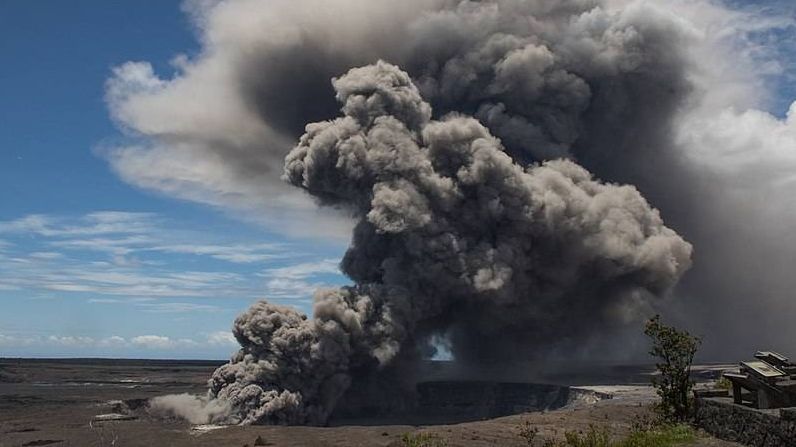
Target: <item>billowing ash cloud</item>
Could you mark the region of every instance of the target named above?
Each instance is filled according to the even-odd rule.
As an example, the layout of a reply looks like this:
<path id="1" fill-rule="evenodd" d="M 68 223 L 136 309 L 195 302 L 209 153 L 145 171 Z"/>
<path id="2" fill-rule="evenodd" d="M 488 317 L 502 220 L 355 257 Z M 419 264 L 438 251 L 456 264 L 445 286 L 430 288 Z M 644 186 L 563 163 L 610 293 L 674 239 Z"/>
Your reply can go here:
<path id="1" fill-rule="evenodd" d="M 609 360 L 645 353 L 625 336 L 620 349 L 595 349 L 589 334 L 609 338 L 612 330 L 659 302 L 658 311 L 704 337 L 704 358 L 730 360 L 762 348 L 796 351 L 794 258 L 792 188 L 796 163 L 796 108 L 783 118 L 771 114 L 769 79 L 785 73 L 784 58 L 772 53 L 769 38 L 793 38 L 793 14 L 763 15 L 751 8 L 739 12 L 712 0 L 409 0 L 389 3 L 366 0 L 199 0 L 186 2 L 202 44 L 196 56 L 176 58 L 173 79 L 158 79 L 149 64 L 131 62 L 116 68 L 106 90 L 113 116 L 130 137 L 130 144 L 102 150 L 122 178 L 141 187 L 239 212 L 277 228 L 317 236 L 354 236 L 341 268 L 357 283 L 350 289 L 319 294 L 313 317 L 258 303 L 235 324 L 242 351 L 213 377 L 212 394 L 232 401 L 230 422 L 322 422 L 350 382 L 373 387 L 406 376 L 404 367 L 428 352 L 428 337 L 448 339 L 458 360 L 528 358 L 561 348 L 569 359 L 579 354 Z M 665 303 L 650 298 L 673 284 L 687 264 L 688 250 L 632 188 L 595 182 L 584 168 L 605 182 L 634 185 L 695 248 L 694 264 Z M 281 180 L 287 155 L 287 179 L 309 195 Z M 398 65 L 406 74 L 385 64 L 370 66 L 379 59 Z"/>
<path id="2" fill-rule="evenodd" d="M 795 220 L 791 192 L 796 164 L 796 119 L 771 115 L 771 79 L 782 78 L 791 56 L 777 54 L 770 42 L 793 38 L 793 13 L 763 14 L 752 3 L 737 11 L 715 0 L 408 0 L 388 3 L 365 0 L 198 0 L 186 2 L 201 42 L 197 55 L 175 57 L 175 75 L 168 80 L 157 77 L 149 64 L 131 62 L 116 68 L 106 93 L 114 119 L 132 136 L 129 145 L 103 150 L 120 177 L 138 186 L 244 213 L 277 229 L 312 236 L 348 238 L 353 223 L 331 207 L 316 207 L 305 195 L 280 180 L 285 157 L 308 123 L 333 118 L 338 109 L 330 79 L 354 68 L 387 59 L 407 72 L 438 120 L 450 111 L 475 116 L 501 143 L 519 165 L 567 156 L 604 181 L 634 184 L 663 215 L 668 225 L 695 245 L 694 265 L 675 290 L 674 299 L 658 310 L 706 338 L 700 354 L 712 359 L 733 359 L 762 347 L 796 351 L 794 279 L 790 266 L 796 257 L 796 240 L 790 234 Z M 645 348 L 624 337 L 620 349 L 584 349 L 592 356 L 644 356 Z M 315 185 L 312 192 L 328 203 L 347 204 L 336 190 Z M 393 203 L 385 202 L 372 217 L 397 226 L 388 212 Z M 400 201 L 397 185 L 385 184 L 379 194 Z M 349 256 L 345 270 L 358 274 L 363 268 L 347 265 L 357 261 Z M 749 326 L 748 321 L 767 321 L 764 327 Z M 424 219 L 425 210 L 418 208 L 413 218 Z"/>
<path id="3" fill-rule="evenodd" d="M 580 340 L 623 322 L 630 313 L 672 286 L 690 264 L 691 246 L 667 226 L 634 187 L 600 183 L 575 162 L 560 160 L 525 167 L 509 157 L 501 144 L 477 119 L 454 113 L 433 121 L 432 110 L 406 72 L 382 62 L 355 69 L 332 81 L 344 117 L 310 124 L 285 161 L 285 179 L 326 203 L 350 209 L 358 222 L 341 268 L 357 285 L 316 294 L 312 319 L 292 309 L 259 302 L 235 321 L 234 334 L 243 347 L 228 364 L 218 369 L 210 380 L 212 397 L 232 404 L 235 419 L 245 423 L 324 423 L 347 388 L 379 376 L 381 370 L 405 369 L 428 349 L 431 336 L 447 334 L 457 360 L 510 362 L 546 351 L 563 340 Z"/>
<path id="4" fill-rule="evenodd" d="M 319 0 L 263 2 L 242 0 L 192 4 L 204 34 L 204 53 L 192 64 L 178 58 L 177 66 L 186 74 L 169 82 L 156 78 L 148 64 L 131 63 L 118 67 L 108 86 L 108 99 L 116 120 L 150 138 L 144 142 L 107 152 L 118 173 L 133 183 L 190 199 L 245 210 L 266 208 L 265 220 L 276 220 L 272 216 L 306 211 L 307 203 L 278 183 L 282 160 L 307 122 L 331 118 L 337 109 L 328 80 L 351 68 L 387 59 L 408 71 L 439 116 L 451 111 L 476 116 L 522 163 L 571 156 L 599 159 L 592 164 L 613 165 L 616 157 L 654 149 L 649 142 L 667 129 L 672 111 L 689 88 L 685 80 L 688 61 L 678 48 L 687 46 L 690 33 L 659 8 L 641 3 L 614 11 L 598 0 L 499 0 L 483 2 L 440 0 L 414 0 L 387 3 L 362 0 L 323 1 Z"/>

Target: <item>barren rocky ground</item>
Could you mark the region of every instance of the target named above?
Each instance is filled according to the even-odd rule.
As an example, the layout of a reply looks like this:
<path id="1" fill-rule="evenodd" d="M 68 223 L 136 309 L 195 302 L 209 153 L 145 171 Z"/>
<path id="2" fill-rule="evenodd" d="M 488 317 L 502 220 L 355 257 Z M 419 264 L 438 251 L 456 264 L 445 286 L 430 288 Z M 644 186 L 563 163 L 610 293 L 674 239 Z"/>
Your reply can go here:
<path id="1" fill-rule="evenodd" d="M 253 446 L 258 437 L 268 446 L 398 446 L 403 433 L 421 431 L 433 433 L 446 440 L 449 446 L 525 446 L 518 430 L 526 420 L 538 428 L 540 438 L 561 437 L 565 431 L 587 430 L 590 424 L 607 428 L 618 437 L 628 432 L 633 422 L 643 415 L 654 396 L 648 387 L 634 385 L 616 386 L 603 383 L 595 390 L 612 394 L 614 398 L 593 403 L 579 402 L 554 411 L 521 414 L 492 419 L 442 425 L 421 426 L 362 421 L 361 425 L 322 427 L 277 427 L 269 426 L 197 427 L 183 421 L 158 419 L 136 411 L 132 417 L 120 409 L 157 395 L 186 392 L 203 394 L 207 376 L 217 364 L 212 362 L 126 361 L 54 361 L 0 360 L 0 447 L 23 446 L 80 446 Z M 694 446 L 734 446 L 738 445 L 701 435 Z M 101 416 L 115 413 L 122 413 L 118 416 Z"/>

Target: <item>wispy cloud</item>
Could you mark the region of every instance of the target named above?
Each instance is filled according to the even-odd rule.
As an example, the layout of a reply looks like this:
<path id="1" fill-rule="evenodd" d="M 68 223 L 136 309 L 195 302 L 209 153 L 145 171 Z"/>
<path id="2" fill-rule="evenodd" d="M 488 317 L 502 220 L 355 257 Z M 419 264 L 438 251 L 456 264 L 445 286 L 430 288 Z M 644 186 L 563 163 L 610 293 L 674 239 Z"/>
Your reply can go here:
<path id="1" fill-rule="evenodd" d="M 31 335 L 25 332 L 26 323 L 0 318 L 0 355 L 116 355 L 182 357 L 224 356 L 238 345 L 230 331 L 220 331 L 195 334 L 182 321 L 201 321 L 204 326 L 227 327 L 233 316 L 253 300 L 264 298 L 298 306 L 309 312 L 308 303 L 316 289 L 343 282 L 335 255 L 337 248 L 325 248 L 327 255 L 318 256 L 318 241 L 306 242 L 274 238 L 257 230 L 221 222 L 211 225 L 172 220 L 150 213 L 102 212 L 70 217 L 43 215 L 32 215 L 0 222 L 0 298 L 9 300 L 11 313 L 18 312 L 21 320 L 33 322 L 37 317 L 24 315 L 20 309 L 39 309 L 43 306 L 64 306 L 66 298 L 92 310 L 89 314 L 110 316 L 108 321 L 127 320 L 121 325 L 100 325 L 100 333 L 79 333 L 80 321 L 91 321 L 91 315 L 75 317 L 74 332 L 58 333 L 55 327 L 31 324 Z M 141 320 L 150 320 L 144 325 L 135 324 Z"/>
<path id="2" fill-rule="evenodd" d="M 63 258 L 63 254 L 56 252 L 33 252 L 28 254 L 28 257 L 33 259 L 50 260 L 56 259 Z"/>
<path id="3" fill-rule="evenodd" d="M 242 275 L 231 272 L 203 271 L 175 272 L 115 267 L 108 265 L 83 264 L 64 268 L 51 268 L 47 266 L 37 265 L 24 269 L 16 268 L 16 278 L 8 278 L 4 284 L 9 287 L 20 288 L 32 288 L 66 292 L 79 292 L 103 295 L 140 297 L 212 297 L 235 296 L 243 297 L 256 295 L 254 284 Z"/>
<path id="4" fill-rule="evenodd" d="M 128 298 L 124 299 L 114 298 L 96 298 L 88 299 L 87 302 L 94 304 L 124 304 L 133 306 L 141 309 L 142 311 L 150 313 L 181 313 L 179 314 L 198 312 L 218 312 L 223 310 L 219 306 L 195 302 L 165 302 L 151 298 Z"/>
<path id="5" fill-rule="evenodd" d="M 199 303 L 179 302 L 145 302 L 136 304 L 147 312 L 156 313 L 176 313 L 199 312 L 216 312 L 222 310 L 217 306 Z"/>
<path id="6" fill-rule="evenodd" d="M 0 221 L 0 234 L 13 235 L 31 235 L 44 237 L 46 246 L 63 250 L 93 251 L 118 255 L 127 255 L 138 252 L 154 252 L 203 256 L 234 263 L 247 263 L 262 262 L 291 256 L 290 246 L 282 243 L 251 243 L 247 242 L 217 243 L 207 243 L 208 233 L 175 229 L 173 224 L 153 213 L 137 213 L 114 211 L 93 212 L 77 218 L 68 218 L 38 214 L 7 221 Z M 61 251 L 38 252 L 38 258 L 62 256 Z M 0 240 L 0 249 L 10 246 L 10 242 Z"/>
<path id="7" fill-rule="evenodd" d="M 320 261 L 295 264 L 266 270 L 266 275 L 272 277 L 277 277 L 287 279 L 303 279 L 320 274 L 332 274 L 339 273 L 339 261 L 334 259 L 325 259 Z"/>
<path id="8" fill-rule="evenodd" d="M 141 213 L 114 211 L 103 211 L 86 214 L 73 223 L 71 220 L 40 214 L 29 215 L 15 220 L 0 222 L 0 233 L 31 233 L 49 237 L 100 235 L 119 233 L 145 233 L 151 231 L 156 216 L 151 213 Z"/>
<path id="9" fill-rule="evenodd" d="M 290 255 L 282 251 L 287 247 L 283 244 L 260 244 L 246 245 L 242 244 L 224 245 L 210 245 L 183 244 L 179 245 L 166 245 L 150 247 L 148 250 L 169 253 L 173 253 L 199 255 L 204 255 L 217 259 L 235 263 L 249 263 L 266 261 L 288 257 Z"/>
<path id="10" fill-rule="evenodd" d="M 328 287 L 327 283 L 316 279 L 322 275 L 340 275 L 339 266 L 339 261 L 334 259 L 326 259 L 316 262 L 309 262 L 268 269 L 262 275 L 267 278 L 266 285 L 266 293 L 268 297 L 291 299 L 309 297 L 319 288 Z"/>
<path id="11" fill-rule="evenodd" d="M 145 250 L 151 245 L 157 243 L 157 239 L 146 235 L 132 235 L 113 238 L 73 238 L 49 241 L 50 246 L 64 249 L 103 252 L 119 255 L 125 255 L 137 251 Z"/>
<path id="12" fill-rule="evenodd" d="M 336 273 L 336 261 L 300 262 L 310 256 L 288 243 L 234 239 L 228 234 L 212 234 L 169 221 L 156 214 L 104 211 L 71 218 L 38 214 L 0 223 L 0 277 L 0 290 L 35 290 L 89 295 L 97 303 L 113 303 L 114 297 L 184 298 L 220 297 L 255 298 L 272 295 L 276 298 L 308 298 L 319 283 L 311 280 L 315 275 Z M 141 305 L 142 310 L 158 313 L 212 311 L 217 309 L 206 304 L 185 302 Z M 261 280 L 264 266 L 268 280 L 264 288 Z"/>

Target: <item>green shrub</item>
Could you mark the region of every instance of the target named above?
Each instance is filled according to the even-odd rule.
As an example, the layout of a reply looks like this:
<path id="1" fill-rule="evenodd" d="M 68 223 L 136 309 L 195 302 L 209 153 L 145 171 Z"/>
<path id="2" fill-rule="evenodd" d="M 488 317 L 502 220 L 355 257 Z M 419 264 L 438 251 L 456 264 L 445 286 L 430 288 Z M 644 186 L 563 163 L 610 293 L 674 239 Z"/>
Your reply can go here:
<path id="1" fill-rule="evenodd" d="M 401 447 L 446 447 L 448 442 L 436 435 L 428 433 L 416 432 L 418 433 L 404 433 L 401 439 Z"/>
<path id="2" fill-rule="evenodd" d="M 611 439 L 607 429 L 600 429 L 593 425 L 589 425 L 589 429 L 586 433 L 572 432 L 565 432 L 565 440 L 561 447 L 612 447 Z"/>
<path id="3" fill-rule="evenodd" d="M 666 425 L 643 431 L 633 431 L 628 437 L 616 444 L 616 447 L 669 447 L 676 446 L 693 442 L 696 437 L 694 430 L 690 425 L 684 424 L 675 424 L 671 425 Z"/>
<path id="4" fill-rule="evenodd" d="M 564 440 L 545 440 L 542 445 L 546 447 L 672 447 L 679 446 L 693 442 L 696 437 L 694 430 L 688 424 L 664 424 L 664 425 L 640 427 L 642 426 L 635 426 L 629 435 L 623 439 L 613 440 L 608 430 L 591 425 L 585 433 L 572 431 L 566 432 Z M 534 435 L 530 439 L 528 445 L 533 445 L 533 440 L 538 430 L 532 430 Z M 525 440 L 529 438 L 523 436 Z"/>
<path id="5" fill-rule="evenodd" d="M 732 390 L 732 382 L 728 379 L 727 378 L 722 376 L 722 377 L 717 380 L 714 384 L 714 388 L 716 389 L 727 390 Z"/>

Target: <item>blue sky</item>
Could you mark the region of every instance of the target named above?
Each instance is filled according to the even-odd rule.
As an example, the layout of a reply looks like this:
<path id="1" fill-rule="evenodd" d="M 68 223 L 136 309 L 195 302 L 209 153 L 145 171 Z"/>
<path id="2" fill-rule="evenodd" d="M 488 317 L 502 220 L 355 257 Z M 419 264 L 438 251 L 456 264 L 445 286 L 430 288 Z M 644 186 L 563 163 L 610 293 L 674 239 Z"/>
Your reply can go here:
<path id="1" fill-rule="evenodd" d="M 198 43 L 178 1 L 103 2 L 81 1 L 60 2 L 0 1 L 0 8 L 0 154 L 0 302 L 0 356 L 82 356 L 226 358 L 235 347 L 228 334 L 233 318 L 260 296 L 309 310 L 310 293 L 315 286 L 345 282 L 335 267 L 344 245 L 286 238 L 207 207 L 146 192 L 122 182 L 96 150 L 120 138 L 103 97 L 112 68 L 130 60 L 148 60 L 158 72 L 169 74 L 174 54 L 194 52 Z"/>

